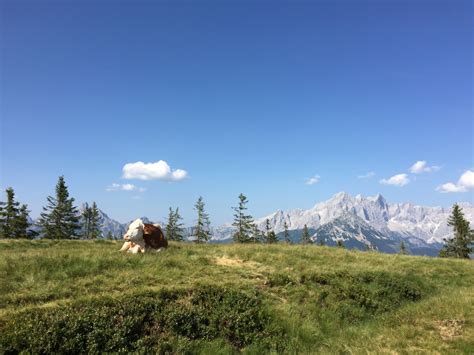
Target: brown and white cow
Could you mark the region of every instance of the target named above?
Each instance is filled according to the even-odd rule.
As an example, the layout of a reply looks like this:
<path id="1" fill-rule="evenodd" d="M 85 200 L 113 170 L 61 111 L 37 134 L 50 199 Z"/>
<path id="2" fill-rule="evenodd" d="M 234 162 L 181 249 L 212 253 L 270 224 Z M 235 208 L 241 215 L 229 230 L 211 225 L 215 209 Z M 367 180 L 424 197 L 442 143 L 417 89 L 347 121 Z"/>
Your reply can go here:
<path id="1" fill-rule="evenodd" d="M 125 242 L 120 250 L 130 252 L 135 254 L 140 252 L 153 251 L 159 251 L 168 246 L 168 243 L 161 229 L 158 225 L 148 224 L 143 223 L 142 219 L 137 219 L 130 224 L 128 229 L 124 236 Z"/>

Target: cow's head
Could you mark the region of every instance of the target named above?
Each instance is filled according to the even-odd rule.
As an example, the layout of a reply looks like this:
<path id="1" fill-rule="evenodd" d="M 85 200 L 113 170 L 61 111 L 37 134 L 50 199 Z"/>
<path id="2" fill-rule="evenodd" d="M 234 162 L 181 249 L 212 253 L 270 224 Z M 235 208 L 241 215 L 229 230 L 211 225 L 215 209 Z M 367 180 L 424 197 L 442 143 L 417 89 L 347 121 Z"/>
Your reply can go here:
<path id="1" fill-rule="evenodd" d="M 127 231 L 124 236 L 124 239 L 130 241 L 138 241 L 143 239 L 144 229 L 144 224 L 142 220 L 141 219 L 137 219 L 130 224 Z"/>

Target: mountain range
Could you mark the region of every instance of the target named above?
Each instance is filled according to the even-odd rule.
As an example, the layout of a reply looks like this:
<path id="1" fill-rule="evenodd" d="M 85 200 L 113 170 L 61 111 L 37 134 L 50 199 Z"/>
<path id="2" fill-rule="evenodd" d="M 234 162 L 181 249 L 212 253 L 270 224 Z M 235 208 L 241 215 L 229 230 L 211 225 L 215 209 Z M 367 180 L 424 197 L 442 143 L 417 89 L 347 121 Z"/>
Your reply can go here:
<path id="1" fill-rule="evenodd" d="M 436 255 L 443 244 L 443 239 L 452 237 L 452 231 L 447 222 L 451 208 L 421 206 L 408 203 L 389 204 L 382 195 L 365 197 L 361 195 L 353 196 L 341 191 L 328 200 L 318 203 L 309 209 L 278 210 L 267 216 L 254 220 L 259 229 L 263 230 L 267 219 L 275 232 L 282 240 L 285 221 L 290 232 L 290 237 L 294 242 L 298 242 L 303 229 L 306 224 L 314 242 L 334 245 L 340 239 L 347 248 L 370 249 L 376 249 L 383 252 L 393 253 L 398 251 L 402 240 L 412 254 L 425 255 Z M 99 219 L 102 235 L 107 236 L 110 232 L 114 238 L 121 239 L 129 223 L 121 223 L 111 218 L 103 211 L 99 211 Z M 212 229 L 212 242 L 223 243 L 232 241 L 232 235 L 236 229 L 230 224 L 225 224 Z M 459 203 L 466 217 L 473 225 L 474 221 L 474 208 L 470 203 Z M 153 223 L 146 217 L 140 217 L 148 223 Z"/>
<path id="2" fill-rule="evenodd" d="M 305 225 L 309 228 L 313 241 L 330 245 L 335 245 L 337 240 L 341 240 L 346 247 L 363 249 L 374 248 L 384 252 L 397 252 L 403 240 L 411 253 L 425 255 L 436 255 L 443 244 L 443 239 L 452 237 L 452 230 L 446 223 L 451 212 L 451 208 L 421 206 L 408 203 L 388 204 L 384 197 L 380 195 L 365 197 L 358 195 L 354 197 L 344 192 L 340 192 L 327 201 L 318 203 L 313 207 L 307 210 L 297 209 L 285 211 L 279 210 L 255 221 L 259 229 L 263 230 L 267 219 L 275 232 L 281 239 L 285 221 L 292 239 L 297 242 Z M 221 241 L 231 238 L 234 228 L 228 224 L 216 229 L 214 238 Z M 474 207 L 468 203 L 458 203 L 463 209 L 466 219 L 474 223 Z"/>

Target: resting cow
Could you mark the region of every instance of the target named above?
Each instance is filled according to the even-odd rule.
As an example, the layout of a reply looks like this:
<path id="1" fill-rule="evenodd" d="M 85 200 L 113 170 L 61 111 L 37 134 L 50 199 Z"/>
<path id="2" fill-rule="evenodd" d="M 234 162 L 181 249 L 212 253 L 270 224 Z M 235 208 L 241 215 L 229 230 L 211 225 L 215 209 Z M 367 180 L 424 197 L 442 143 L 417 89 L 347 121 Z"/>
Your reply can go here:
<path id="1" fill-rule="evenodd" d="M 160 227 L 156 225 L 143 223 L 142 219 L 137 219 L 130 224 L 128 229 L 124 236 L 125 242 L 120 250 L 134 253 L 144 252 L 150 250 L 159 251 L 163 248 L 167 248 L 168 243 Z"/>

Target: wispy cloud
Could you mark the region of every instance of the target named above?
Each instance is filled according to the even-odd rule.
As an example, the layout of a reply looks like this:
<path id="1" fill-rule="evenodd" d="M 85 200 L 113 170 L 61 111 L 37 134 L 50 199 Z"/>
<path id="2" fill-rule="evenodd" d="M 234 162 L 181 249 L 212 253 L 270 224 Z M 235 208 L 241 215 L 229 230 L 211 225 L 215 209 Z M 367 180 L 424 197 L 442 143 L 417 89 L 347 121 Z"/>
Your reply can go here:
<path id="1" fill-rule="evenodd" d="M 439 170 L 441 168 L 438 166 L 434 165 L 429 167 L 426 161 L 417 161 L 409 169 L 411 173 L 415 174 L 419 174 L 425 172 L 434 172 Z"/>
<path id="2" fill-rule="evenodd" d="M 306 180 L 305 184 L 308 185 L 312 185 L 317 184 L 320 180 L 320 176 L 318 175 L 316 175 L 312 177 L 307 179 Z"/>
<path id="3" fill-rule="evenodd" d="M 462 192 L 466 192 L 469 190 L 474 189 L 474 171 L 470 170 L 466 170 L 461 176 L 456 184 L 449 182 L 438 186 L 436 190 L 445 193 Z"/>
<path id="4" fill-rule="evenodd" d="M 375 176 L 375 173 L 372 171 L 368 172 L 366 174 L 357 176 L 358 179 L 369 179 Z"/>
<path id="5" fill-rule="evenodd" d="M 107 187 L 106 190 L 107 191 L 111 192 L 114 191 L 131 191 L 142 192 L 146 191 L 146 189 L 142 187 L 138 187 L 132 184 L 123 184 L 113 183 Z"/>
<path id="6" fill-rule="evenodd" d="M 180 181 L 185 179 L 189 176 L 186 170 L 180 169 L 171 169 L 167 162 L 163 160 L 158 161 L 153 163 L 145 163 L 141 161 L 133 163 L 128 163 L 124 165 L 123 169 L 123 178 L 127 179 L 150 180 L 175 181 Z"/>
<path id="7" fill-rule="evenodd" d="M 385 185 L 404 186 L 410 182 L 410 181 L 407 174 L 398 174 L 393 176 L 388 179 L 383 179 L 379 181 L 380 183 Z"/>

